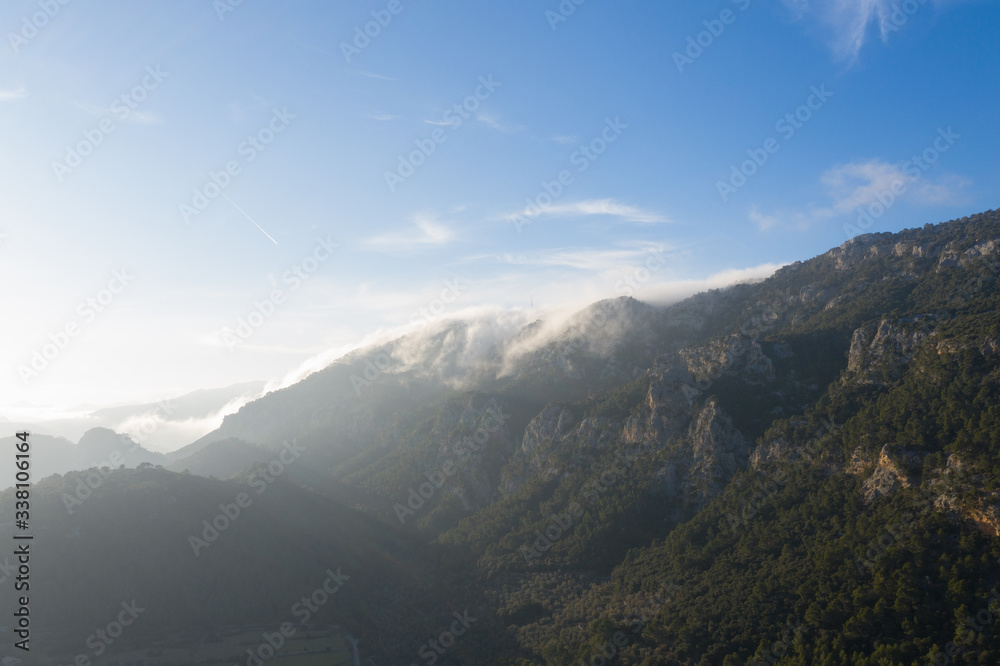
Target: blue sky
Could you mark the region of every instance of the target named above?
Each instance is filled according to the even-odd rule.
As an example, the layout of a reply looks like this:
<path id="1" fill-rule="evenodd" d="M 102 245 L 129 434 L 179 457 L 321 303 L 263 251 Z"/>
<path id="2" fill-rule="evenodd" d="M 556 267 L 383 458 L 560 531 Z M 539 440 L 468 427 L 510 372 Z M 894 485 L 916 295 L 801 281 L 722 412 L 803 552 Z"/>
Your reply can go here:
<path id="1" fill-rule="evenodd" d="M 141 1 L 97 3 L 11 0 L 0 7 L 0 255 L 6 321 L 0 361 L 0 408 L 9 413 L 149 399 L 255 379 L 276 380 L 382 333 L 420 322 L 419 310 L 450 317 L 492 306 L 517 311 L 575 306 L 617 294 L 660 300 L 768 272 L 845 242 L 863 210 L 871 215 L 866 231 L 896 231 L 996 207 L 1000 6 L 996 2 L 851 0 L 722 1 L 681 6 L 650 2 L 388 2 Z M 236 330 L 256 305 L 259 312 L 245 340 Z M 646 265 L 655 266 L 648 281 L 624 282 Z"/>

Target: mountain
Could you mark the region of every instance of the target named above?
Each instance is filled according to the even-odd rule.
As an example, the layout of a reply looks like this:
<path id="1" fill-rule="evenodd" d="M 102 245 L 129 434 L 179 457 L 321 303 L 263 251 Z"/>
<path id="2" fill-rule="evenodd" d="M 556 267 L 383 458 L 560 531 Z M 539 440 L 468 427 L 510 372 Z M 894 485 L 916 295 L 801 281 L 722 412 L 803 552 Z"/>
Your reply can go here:
<path id="1" fill-rule="evenodd" d="M 76 441 L 93 428 L 105 428 L 130 434 L 148 449 L 167 451 L 180 447 L 213 428 L 220 414 L 232 405 L 260 396 L 264 390 L 266 383 L 257 381 L 232 385 L 224 388 L 200 390 L 155 403 L 131 404 L 95 409 L 89 406 L 82 406 L 73 411 L 86 413 L 76 417 L 43 421 L 6 421 L 8 429 L 43 434 Z"/>
<path id="2" fill-rule="evenodd" d="M 162 464 L 167 461 L 165 456 L 145 449 L 129 436 L 116 433 L 106 428 L 92 428 L 86 432 L 77 444 L 62 438 L 33 434 L 32 471 L 33 480 L 39 480 L 54 474 L 63 474 L 70 471 L 102 468 L 135 467 L 141 464 Z M 0 484 L 10 488 L 15 482 L 15 470 L 12 466 L 4 471 Z M 0 440 L 0 446 L 6 446 L 8 450 L 13 450 L 17 439 L 14 435 Z"/>
<path id="3" fill-rule="evenodd" d="M 158 413 L 167 418 L 174 420 L 183 420 L 204 418 L 212 415 L 233 401 L 249 396 L 260 395 L 266 384 L 262 380 L 231 385 L 223 388 L 198 390 L 158 403 L 150 403 L 118 406 L 96 410 L 88 414 L 92 418 L 113 423 L 117 423 L 151 414 Z"/>
<path id="4" fill-rule="evenodd" d="M 446 575 L 434 571 L 424 545 L 394 533 L 356 511 L 290 483 L 269 465 L 251 467 L 239 478 L 223 481 L 152 468 L 108 470 L 96 484 L 86 472 L 49 477 L 31 489 L 33 540 L 29 543 L 31 623 L 35 634 L 31 664 L 69 663 L 77 652 L 99 657 L 105 650 L 95 651 L 94 630 L 118 619 L 124 606 L 138 611 L 121 644 L 95 663 L 117 663 L 115 649 L 177 641 L 177 635 L 190 636 L 191 645 L 216 641 L 235 627 L 252 636 L 254 648 L 284 622 L 293 623 L 299 633 L 336 622 L 358 638 L 369 654 L 380 654 L 379 644 L 419 649 L 415 636 L 431 636 L 442 622 L 447 627 L 452 610 L 469 611 L 477 620 L 484 615 Z M 9 618 L 16 609 L 15 595 L 4 595 L 0 607 Z M 13 523 L 0 524 L 0 533 L 12 544 Z M 0 501 L 13 506 L 14 490 L 0 492 Z M 297 450 L 292 446 L 283 459 L 295 466 Z M 474 654 L 476 641 L 466 644 L 464 654 Z M 9 568 L 14 557 L 9 555 L 3 564 Z M 226 658 L 240 658 L 238 649 Z"/>
<path id="5" fill-rule="evenodd" d="M 472 607 L 480 623 L 433 663 L 574 664 L 616 659 L 623 664 L 837 664 L 998 663 L 1000 538 L 1000 212 L 991 212 L 893 234 L 861 235 L 817 257 L 785 266 L 766 280 L 708 292 L 663 308 L 624 298 L 597 303 L 563 320 L 518 321 L 514 316 L 439 323 L 376 347 L 359 350 L 296 384 L 246 404 L 211 433 L 172 455 L 168 465 L 230 479 L 223 481 L 150 468 L 116 471 L 87 510 L 95 523 L 127 526 L 131 551 L 110 569 L 98 569 L 86 586 L 62 578 L 65 594 L 78 601 L 104 583 L 121 596 L 144 580 L 128 562 L 180 558 L 185 536 L 254 473 L 281 469 L 275 509 L 256 511 L 231 559 L 238 571 L 288 561 L 290 571 L 306 570 L 299 547 L 323 562 L 350 558 L 375 581 L 389 574 L 383 593 L 357 585 L 370 607 L 354 601 L 330 617 L 370 641 L 361 652 L 374 660 L 425 660 L 419 650 L 449 613 Z M 219 623 L 272 622 L 262 603 L 307 580 L 278 576 L 258 599 L 241 572 L 236 603 L 210 601 L 198 620 Z M 178 591 L 221 586 L 185 564 L 164 570 Z M 53 549 L 53 567 L 101 552 L 96 540 L 83 550 Z M 183 625 L 180 601 L 164 599 L 160 627 Z M 69 476 L 46 481 L 50 504 L 79 478 Z M 291 446 L 296 462 L 282 463 Z"/>

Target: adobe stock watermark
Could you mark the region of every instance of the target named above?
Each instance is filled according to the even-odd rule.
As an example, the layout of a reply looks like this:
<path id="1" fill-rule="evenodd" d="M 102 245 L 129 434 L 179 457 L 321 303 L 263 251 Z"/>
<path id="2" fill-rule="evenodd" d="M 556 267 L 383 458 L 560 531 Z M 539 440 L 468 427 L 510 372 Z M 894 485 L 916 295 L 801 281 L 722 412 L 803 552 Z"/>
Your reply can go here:
<path id="1" fill-rule="evenodd" d="M 803 447 L 801 456 L 790 465 L 759 473 L 754 481 L 754 488 L 750 498 L 743 501 L 738 514 L 730 512 L 725 515 L 729 528 L 734 531 L 743 528 L 748 528 L 750 523 L 759 513 L 788 482 L 792 471 L 791 467 L 797 467 L 805 463 L 810 463 L 822 455 L 824 446 L 821 440 L 827 434 L 838 430 L 838 425 L 821 417 L 821 423 L 817 434 L 809 439 Z"/>
<path id="2" fill-rule="evenodd" d="M 464 278 L 456 277 L 451 280 L 445 280 L 439 297 L 432 299 L 426 307 L 420 308 L 411 315 L 410 323 L 428 324 L 441 318 L 447 310 L 447 306 L 453 304 L 462 294 L 462 290 L 468 286 L 461 283 Z"/>
<path id="3" fill-rule="evenodd" d="M 70 174 L 83 164 L 84 160 L 92 154 L 104 143 L 105 139 L 117 129 L 116 119 L 124 122 L 151 93 L 156 90 L 170 74 L 162 72 L 158 66 L 147 66 L 142 80 L 130 90 L 116 98 L 109 107 L 113 117 L 103 117 L 94 128 L 83 130 L 83 139 L 71 146 L 66 146 L 66 154 L 63 161 L 53 161 L 52 170 L 60 183 Z"/>
<path id="4" fill-rule="evenodd" d="M 984 607 L 977 611 L 976 616 L 966 616 L 965 621 L 966 631 L 962 631 L 960 626 L 956 631 L 956 639 L 946 644 L 942 651 L 934 650 L 928 658 L 928 666 L 947 666 L 975 640 L 977 634 L 982 632 L 1000 617 L 1000 589 L 995 585 L 990 592 Z"/>
<path id="5" fill-rule="evenodd" d="M 927 4 L 927 0 L 905 0 L 901 3 L 893 4 L 891 13 L 883 17 L 880 24 L 880 28 L 883 34 L 890 32 L 899 32 L 912 16 L 916 14 L 920 8 Z"/>
<path id="6" fill-rule="evenodd" d="M 274 315 L 290 293 L 297 291 L 310 277 L 316 273 L 321 265 L 332 257 L 339 245 L 333 242 L 328 234 L 326 239 L 319 237 L 311 253 L 284 272 L 281 277 L 282 284 L 288 286 L 287 290 L 277 287 L 273 288 L 263 299 L 254 301 L 253 307 L 248 314 L 240 318 L 234 328 L 226 327 L 221 332 L 222 341 L 231 353 L 239 345 L 249 340 L 262 325 Z"/>
<path id="7" fill-rule="evenodd" d="M 732 164 L 729 177 L 725 180 L 718 180 L 716 186 L 722 201 L 726 202 L 756 174 L 781 147 L 781 142 L 772 136 L 763 142 L 762 148 L 751 148 L 746 151 L 749 158 L 738 165 Z M 786 142 L 791 140 L 799 130 L 803 128 L 834 94 L 826 89 L 826 83 L 818 87 L 812 85 L 809 95 L 804 103 L 791 112 L 787 113 L 775 123 L 774 128 Z"/>
<path id="8" fill-rule="evenodd" d="M 468 609 L 461 613 L 453 612 L 454 621 L 436 637 L 425 642 L 418 651 L 418 656 L 429 665 L 433 665 L 450 647 L 454 645 L 457 639 L 466 633 L 477 620 L 469 614 Z M 415 662 L 409 666 L 418 666 Z"/>
<path id="9" fill-rule="evenodd" d="M 600 647 L 600 652 L 592 654 L 589 658 L 585 657 L 573 662 L 573 666 L 605 666 L 611 663 L 619 656 L 621 650 L 632 642 L 640 639 L 645 625 L 653 618 L 673 599 L 672 594 L 682 588 L 671 581 L 666 584 L 662 583 L 654 596 L 651 608 L 645 608 L 636 616 L 631 618 L 629 624 L 629 634 L 621 630 L 615 631 L 611 638 Z"/>
<path id="10" fill-rule="evenodd" d="M 422 474 L 428 480 L 416 488 L 410 487 L 405 505 L 398 502 L 394 504 L 393 508 L 401 525 L 405 523 L 408 517 L 416 514 L 445 484 L 447 480 L 453 476 L 472 458 L 473 454 L 482 451 L 493 434 L 499 431 L 512 416 L 503 413 L 501 408 L 494 409 L 491 407 L 486 410 L 480 426 L 471 437 L 464 438 L 453 450 L 454 456 L 447 459 L 433 472 Z"/>
<path id="11" fill-rule="evenodd" d="M 17 371 L 24 385 L 28 386 L 31 380 L 39 376 L 68 346 L 71 340 L 79 335 L 87 324 L 91 323 L 114 302 L 135 277 L 128 273 L 128 269 L 124 268 L 119 271 L 114 271 L 106 287 L 101 289 L 95 295 L 84 300 L 76 307 L 76 313 L 81 317 L 82 322 L 72 320 L 65 324 L 62 329 L 48 336 L 48 341 L 39 348 L 32 350 L 29 363 L 19 365 Z"/>
<path id="12" fill-rule="evenodd" d="M 665 249 L 661 246 L 656 248 L 649 248 L 645 251 L 648 255 L 643 265 L 634 269 L 615 284 L 615 293 L 627 296 L 632 296 L 651 280 L 654 273 L 662 269 L 667 264 L 664 260 Z"/>
<path id="13" fill-rule="evenodd" d="M 369 47 L 374 39 L 378 38 L 384 29 L 390 25 L 394 18 L 403 12 L 405 7 L 401 0 L 390 0 L 384 8 L 379 10 L 374 10 L 370 12 L 373 20 L 366 23 L 362 26 L 355 27 L 353 40 L 349 43 L 341 41 L 340 48 L 347 63 L 351 63 L 353 58 L 361 54 L 363 50 Z"/>
<path id="14" fill-rule="evenodd" d="M 8 41 L 15 55 L 32 39 L 58 15 L 63 7 L 69 4 L 71 0 L 40 0 L 37 4 L 40 10 L 28 16 L 22 17 L 21 29 L 17 33 L 8 31 Z"/>
<path id="15" fill-rule="evenodd" d="M 93 658 L 100 658 L 114 642 L 123 635 L 125 628 L 131 626 L 145 609 L 137 605 L 137 601 L 134 599 L 130 602 L 122 602 L 120 605 L 122 609 L 113 620 L 103 627 L 98 629 L 86 639 L 85 644 L 91 651 Z M 72 662 L 74 666 L 88 666 L 91 662 L 86 652 L 76 655 Z"/>
<path id="16" fill-rule="evenodd" d="M 440 145 L 446 142 L 449 137 L 447 129 L 455 130 L 471 117 L 480 107 L 503 84 L 493 80 L 493 74 L 478 78 L 479 84 L 472 93 L 445 111 L 439 121 L 431 123 L 438 126 L 427 137 L 414 140 L 415 149 L 406 154 L 399 154 L 397 168 L 393 171 L 384 171 L 384 180 L 392 193 L 409 178 L 435 153 Z"/>
<path id="17" fill-rule="evenodd" d="M 783 656 L 789 651 L 794 644 L 795 640 L 805 629 L 800 620 L 793 622 L 789 620 L 779 639 L 761 653 L 759 650 L 756 656 L 748 662 L 747 666 L 772 666 L 780 661 Z"/>
<path id="18" fill-rule="evenodd" d="M 523 233 L 523 228 L 531 223 L 565 193 L 566 189 L 576 181 L 572 170 L 564 169 L 551 181 L 542 180 L 541 191 L 534 196 L 525 199 L 526 207 L 520 212 L 507 217 L 518 233 Z M 576 168 L 576 172 L 582 174 L 606 152 L 609 146 L 617 141 L 629 126 L 621 121 L 617 115 L 613 120 L 609 118 L 605 118 L 605 125 L 599 134 L 586 143 L 582 144 L 571 154 L 570 164 Z"/>
<path id="19" fill-rule="evenodd" d="M 908 510 L 901 515 L 901 521 L 884 526 L 876 537 L 867 544 L 863 557 L 855 555 L 853 561 L 859 576 L 870 576 L 878 558 L 897 545 L 902 545 L 907 532 L 915 526 L 921 514 L 934 510 L 934 496 L 931 492 L 921 489 L 922 498 L 911 505 L 912 512 Z"/>
<path id="20" fill-rule="evenodd" d="M 843 228 L 849 239 L 869 228 L 891 208 L 907 191 L 910 183 L 918 181 L 961 137 L 950 126 L 946 129 L 938 128 L 936 137 L 930 146 L 920 153 L 913 156 L 902 164 L 901 170 L 910 179 L 909 184 L 904 178 L 897 178 L 890 184 L 888 189 L 877 192 L 874 201 L 859 210 L 855 224 L 845 223 Z"/>
<path id="21" fill-rule="evenodd" d="M 597 310 L 583 325 L 578 334 L 561 343 L 557 343 L 557 364 L 563 371 L 566 376 L 573 378 L 580 378 L 579 374 L 574 374 L 572 360 L 568 357 L 572 354 L 583 352 L 588 348 L 590 340 L 602 335 L 601 329 L 608 324 L 608 315 L 602 310 Z"/>
<path id="22" fill-rule="evenodd" d="M 549 10 L 545 11 L 545 16 L 552 30 L 555 31 L 561 23 L 566 21 L 574 14 L 578 7 L 584 4 L 587 0 L 562 0 L 557 7 L 557 11 Z"/>
<path id="23" fill-rule="evenodd" d="M 246 491 L 236 494 L 232 502 L 218 504 L 220 512 L 210 520 L 206 519 L 202 521 L 203 527 L 200 538 L 193 534 L 189 536 L 188 541 L 196 558 L 200 557 L 201 551 L 207 549 L 219 538 L 220 534 L 228 530 L 253 503 L 253 499 Z M 294 462 L 305 452 L 305 448 L 293 440 L 291 444 L 284 442 L 282 450 L 277 457 L 269 462 L 263 471 L 256 473 L 247 481 L 247 485 L 254 490 L 256 495 L 260 495 L 284 473 L 286 467 Z"/>
<path id="24" fill-rule="evenodd" d="M 539 558 L 576 526 L 585 513 L 583 505 L 575 500 L 570 502 L 563 514 L 551 514 L 544 532 L 536 531 L 536 540 L 529 546 L 522 546 L 520 551 L 527 565 Z M 619 481 L 624 478 L 634 465 L 641 452 L 638 446 L 632 451 L 618 452 L 613 463 L 591 478 L 582 487 L 579 495 L 591 505 L 596 504 L 604 493 Z"/>
<path id="25" fill-rule="evenodd" d="M 368 386 L 381 375 L 391 370 L 393 366 L 393 360 L 390 354 L 385 352 L 379 352 L 374 359 L 366 359 L 364 364 L 363 377 L 355 373 L 351 375 L 349 379 L 355 392 L 355 396 L 360 396 L 362 389 Z"/>
<path id="26" fill-rule="evenodd" d="M 690 65 L 704 54 L 705 50 L 711 47 L 724 32 L 727 26 L 732 25 L 737 20 L 738 14 L 728 8 L 721 11 L 718 17 L 702 21 L 705 29 L 693 36 L 687 37 L 687 46 L 683 53 L 679 51 L 675 51 L 672 56 L 679 73 L 683 73 L 685 67 Z M 736 5 L 740 11 L 744 11 L 750 7 L 752 0 L 730 0 Z"/>
<path id="27" fill-rule="evenodd" d="M 241 6 L 244 0 L 214 0 L 212 6 L 216 13 L 219 20 L 224 21 L 228 13 L 232 13 L 240 6 Z"/>
<path id="28" fill-rule="evenodd" d="M 253 134 L 249 135 L 235 148 L 237 155 L 243 158 L 242 162 L 238 159 L 228 160 L 220 171 L 209 171 L 208 180 L 201 186 L 194 188 L 190 203 L 179 203 L 179 211 L 184 223 L 190 223 L 191 219 L 205 211 L 214 200 L 224 193 L 235 177 L 242 173 L 243 168 L 253 162 L 290 124 L 296 115 L 288 112 L 287 107 L 280 109 L 274 107 L 272 111 L 272 116 L 266 125 Z"/>
<path id="29" fill-rule="evenodd" d="M 299 621 L 299 626 L 307 626 L 312 618 L 344 585 L 346 581 L 350 580 L 350 576 L 341 573 L 340 566 L 335 572 L 330 569 L 326 569 L 326 578 L 310 595 L 304 596 L 291 607 L 290 614 Z M 297 628 L 288 620 L 279 626 L 277 631 L 271 634 L 264 632 L 260 635 L 264 640 L 254 648 L 246 649 L 247 658 L 245 662 L 247 666 L 261 666 L 266 661 L 277 655 L 280 649 L 288 639 L 295 635 Z"/>

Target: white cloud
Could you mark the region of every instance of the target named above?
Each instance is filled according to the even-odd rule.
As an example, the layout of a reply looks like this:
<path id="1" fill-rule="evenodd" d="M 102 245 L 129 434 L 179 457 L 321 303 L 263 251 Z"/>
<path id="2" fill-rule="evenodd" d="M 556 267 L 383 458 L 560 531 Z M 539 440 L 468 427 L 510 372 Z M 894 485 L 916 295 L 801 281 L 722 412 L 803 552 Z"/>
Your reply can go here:
<path id="1" fill-rule="evenodd" d="M 576 136 L 568 135 L 552 135 L 551 140 L 557 143 L 567 145 L 574 144 L 578 142 L 578 138 Z"/>
<path id="2" fill-rule="evenodd" d="M 594 272 L 600 272 L 620 269 L 643 261 L 651 253 L 662 254 L 668 251 L 661 244 L 641 243 L 632 248 L 624 247 L 613 249 L 595 249 L 557 248 L 546 251 L 526 254 L 502 254 L 497 259 L 503 263 L 524 266 L 551 267 L 569 268 Z"/>
<path id="3" fill-rule="evenodd" d="M 747 216 L 754 222 L 755 222 L 761 231 L 766 231 L 778 225 L 781 221 L 779 217 L 772 215 L 767 215 L 760 213 L 756 206 L 751 206 Z"/>
<path id="4" fill-rule="evenodd" d="M 504 219 L 510 220 L 520 217 L 538 218 L 542 216 L 563 217 L 608 216 L 618 218 L 622 221 L 645 224 L 655 224 L 671 222 L 668 218 L 660 214 L 644 210 L 637 207 L 617 202 L 611 198 L 605 199 L 584 200 L 576 202 L 521 209 L 516 213 L 505 216 Z"/>
<path id="5" fill-rule="evenodd" d="M 505 134 L 514 134 L 524 129 L 523 126 L 518 125 L 510 126 L 503 123 L 494 115 L 484 113 L 477 114 L 478 121 L 490 128 Z"/>
<path id="6" fill-rule="evenodd" d="M 954 174 L 946 174 L 932 181 L 910 163 L 891 164 L 877 159 L 872 159 L 833 166 L 821 175 L 819 181 L 826 191 L 828 202 L 822 205 L 811 203 L 800 209 L 787 209 L 766 214 L 753 205 L 747 215 L 764 232 L 776 227 L 805 230 L 817 223 L 839 216 L 852 214 L 877 202 L 883 203 L 891 197 L 893 202 L 905 197 L 917 203 L 932 205 L 958 202 L 962 191 L 970 184 L 968 180 Z"/>
<path id="7" fill-rule="evenodd" d="M 894 188 L 905 187 L 916 180 L 916 176 L 906 172 L 901 165 L 894 165 L 874 159 L 869 161 L 855 162 L 835 166 L 824 173 L 820 179 L 833 201 L 832 210 L 837 213 L 847 213 L 875 201 L 880 193 L 891 192 Z"/>
<path id="8" fill-rule="evenodd" d="M 29 94 L 23 86 L 22 86 L 17 89 L 0 89 L 0 102 L 9 101 L 15 101 L 26 98 Z"/>
<path id="9" fill-rule="evenodd" d="M 418 214 L 414 216 L 413 221 L 416 231 L 388 233 L 372 237 L 366 241 L 367 245 L 382 247 L 399 247 L 403 248 L 415 246 L 443 245 L 449 242 L 453 237 L 453 232 L 446 226 L 440 223 L 437 215 Z"/>
<path id="10" fill-rule="evenodd" d="M 900 11 L 898 0 L 784 0 L 784 4 L 792 13 L 795 20 L 814 19 L 824 24 L 830 32 L 830 46 L 836 57 L 846 60 L 854 60 L 861 51 L 873 30 L 877 29 L 883 43 L 888 43 L 889 33 L 900 29 L 911 16 Z"/>
<path id="11" fill-rule="evenodd" d="M 373 120 L 380 121 L 389 121 L 401 119 L 401 116 L 397 115 L 383 113 L 381 114 L 373 114 L 368 116 L 368 118 Z"/>
<path id="12" fill-rule="evenodd" d="M 424 122 L 431 125 L 440 126 L 453 126 L 459 124 L 461 121 L 457 119 L 450 121 L 443 121 L 426 120 L 425 118 Z"/>
<path id="13" fill-rule="evenodd" d="M 126 122 L 144 125 L 158 125 L 164 123 L 160 115 L 154 112 L 150 111 L 132 110 L 124 120 Z"/>
<path id="14" fill-rule="evenodd" d="M 412 335 L 393 351 L 393 358 L 405 367 L 417 367 L 426 371 L 433 370 L 434 358 L 441 358 L 441 349 L 457 345 L 466 347 L 470 353 L 467 359 L 471 364 L 481 358 L 484 350 L 496 348 L 497 343 L 507 340 L 529 323 L 542 321 L 532 334 L 513 345 L 505 347 L 506 360 L 544 344 L 562 329 L 580 309 L 600 299 L 624 295 L 615 287 L 621 277 L 603 273 L 569 283 L 565 280 L 552 280 L 544 284 L 538 283 L 537 278 L 520 272 L 469 287 L 455 306 L 433 321 L 388 325 L 366 336 L 356 344 L 338 346 L 309 359 L 281 381 L 268 387 L 265 391 L 287 386 L 328 365 L 351 350 L 385 344 L 405 334 Z M 661 305 L 677 302 L 697 293 L 738 283 L 760 281 L 772 275 L 782 265 L 772 263 L 740 269 L 727 269 L 702 279 L 663 281 L 651 280 L 630 294 L 640 300 Z M 424 343 L 454 320 L 464 321 L 468 327 L 464 335 L 450 336 L 431 345 Z M 494 303 L 510 302 L 512 293 L 522 294 L 523 305 L 498 306 Z M 423 303 L 411 294 L 406 300 L 408 310 Z M 645 261 L 637 255 L 631 262 L 633 275 L 637 260 Z M 533 297 L 535 306 L 528 307 Z"/>

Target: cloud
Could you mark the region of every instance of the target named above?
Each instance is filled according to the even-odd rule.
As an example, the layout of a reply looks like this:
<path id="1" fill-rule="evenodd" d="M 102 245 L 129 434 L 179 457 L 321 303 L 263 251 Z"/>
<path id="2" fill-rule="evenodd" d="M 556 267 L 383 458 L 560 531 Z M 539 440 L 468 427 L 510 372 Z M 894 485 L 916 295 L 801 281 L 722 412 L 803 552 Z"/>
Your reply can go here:
<path id="1" fill-rule="evenodd" d="M 661 245 L 650 243 L 641 243 L 633 247 L 621 247 L 614 249 L 595 249 L 557 248 L 546 251 L 527 254 L 504 254 L 497 257 L 500 262 L 513 265 L 551 268 L 555 267 L 597 272 L 616 270 L 644 261 L 650 253 L 663 254 L 668 250 Z"/>
<path id="2" fill-rule="evenodd" d="M 511 220 L 521 217 L 537 218 L 542 216 L 561 217 L 607 216 L 617 218 L 624 222 L 647 224 L 655 224 L 671 222 L 668 218 L 659 214 L 643 210 L 637 207 L 620 203 L 609 198 L 588 200 L 562 204 L 551 204 L 547 206 L 529 207 L 512 214 L 504 216 L 504 219 Z"/>
<path id="3" fill-rule="evenodd" d="M 441 126 L 451 126 L 458 125 L 461 121 L 457 119 L 449 121 L 440 120 L 442 121 L 426 120 L 422 121 L 430 125 Z"/>
<path id="4" fill-rule="evenodd" d="M 7 89 L 0 89 L 0 102 L 20 100 L 26 98 L 29 94 L 23 86 L 22 86 L 15 90 Z"/>
<path id="5" fill-rule="evenodd" d="M 784 3 L 796 20 L 809 19 L 818 21 L 826 26 L 830 33 L 830 47 L 838 59 L 854 60 L 863 48 L 873 29 L 876 28 L 884 44 L 888 42 L 889 33 L 900 29 L 910 15 L 899 11 L 897 0 L 784 0 Z"/>
<path id="6" fill-rule="evenodd" d="M 766 231 L 778 225 L 781 221 L 779 217 L 772 215 L 767 215 L 760 213 L 756 206 L 751 206 L 747 216 L 754 222 L 755 222 L 761 231 Z"/>
<path id="7" fill-rule="evenodd" d="M 748 216 L 762 232 L 778 227 L 805 230 L 817 223 L 839 216 L 850 215 L 877 202 L 884 206 L 890 198 L 894 202 L 904 196 L 919 204 L 934 205 L 959 202 L 962 191 L 971 183 L 967 179 L 949 173 L 933 181 L 925 177 L 919 168 L 910 163 L 891 164 L 877 159 L 871 159 L 833 166 L 821 175 L 819 181 L 826 191 L 828 201 L 825 205 L 810 204 L 802 209 L 789 209 L 770 214 L 762 213 L 755 205 L 749 209 Z"/>
<path id="8" fill-rule="evenodd" d="M 131 112 L 123 120 L 127 122 L 144 125 L 158 125 L 163 123 L 162 117 L 157 113 L 150 111 L 131 110 Z"/>
<path id="9" fill-rule="evenodd" d="M 434 246 L 447 244 L 453 237 L 453 232 L 446 226 L 440 223 L 436 215 L 419 214 L 414 216 L 413 221 L 416 231 L 391 233 L 375 236 L 364 242 L 368 245 L 382 247 L 393 247 Z"/>
<path id="10" fill-rule="evenodd" d="M 384 114 L 373 114 L 368 116 L 368 118 L 373 120 L 380 121 L 389 121 L 401 119 L 401 116 L 397 115 L 382 113 Z"/>
<path id="11" fill-rule="evenodd" d="M 518 359 L 548 343 L 579 321 L 581 309 L 601 299 L 622 296 L 615 287 L 616 280 L 608 281 L 608 276 L 597 277 L 600 288 L 588 289 L 586 283 L 567 285 L 565 280 L 554 281 L 548 286 L 558 287 L 558 291 L 547 291 L 536 279 L 519 273 L 508 280 L 501 278 L 492 285 L 476 284 L 462 300 L 471 297 L 476 301 L 448 310 L 439 318 L 389 326 L 368 335 L 357 344 L 333 348 L 308 360 L 276 385 L 267 387 L 271 390 L 289 385 L 341 358 L 351 350 L 381 348 L 391 353 L 393 367 L 390 372 L 418 371 L 458 382 L 483 369 L 484 364 L 500 364 L 500 375 L 514 369 Z M 697 293 L 742 282 L 756 282 L 771 276 L 782 265 L 766 264 L 747 268 L 725 270 L 701 279 L 658 282 L 651 280 L 633 293 L 637 299 L 659 305 L 674 303 Z M 523 306 L 484 305 L 508 300 L 512 291 L 523 294 Z M 544 302 L 559 304 L 554 306 L 539 306 L 539 291 Z M 410 295 L 407 311 L 418 305 Z M 535 294 L 535 308 L 528 307 L 531 294 Z M 591 338 L 590 343 L 600 344 L 602 340 Z M 533 324 L 529 331 L 523 327 Z"/>
<path id="12" fill-rule="evenodd" d="M 574 144 L 578 142 L 578 137 L 570 135 L 553 135 L 551 138 L 552 141 L 560 144 L 567 145 Z"/>
<path id="13" fill-rule="evenodd" d="M 505 134 L 514 134 L 525 128 L 520 125 L 511 126 L 504 124 L 494 115 L 484 113 L 477 114 L 478 121 L 490 128 Z"/>

